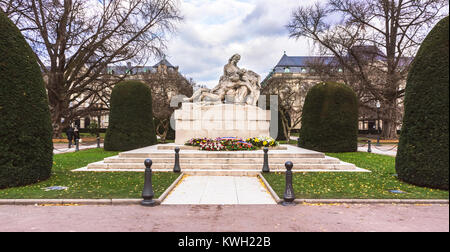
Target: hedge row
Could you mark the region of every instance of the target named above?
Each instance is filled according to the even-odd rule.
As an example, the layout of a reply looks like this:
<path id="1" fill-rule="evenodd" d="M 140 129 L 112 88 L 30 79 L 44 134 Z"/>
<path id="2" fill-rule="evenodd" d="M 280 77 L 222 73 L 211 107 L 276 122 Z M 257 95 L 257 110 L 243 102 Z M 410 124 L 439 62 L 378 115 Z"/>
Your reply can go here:
<path id="1" fill-rule="evenodd" d="M 402 131 L 400 139 L 396 161 L 396 168 L 399 179 L 412 184 L 448 190 L 449 186 L 449 18 L 447 17 L 436 25 L 421 45 L 410 70 L 407 82 L 405 97 L 405 112 Z"/>
<path id="2" fill-rule="evenodd" d="M 358 103 L 357 96 L 351 88 L 343 84 L 337 83 L 321 83 L 311 88 L 306 97 L 303 109 L 300 133 L 298 145 L 301 147 L 322 152 L 352 152 L 357 151 L 358 123 Z"/>
<path id="3" fill-rule="evenodd" d="M 136 81 L 128 81 L 117 84 L 114 88 L 111 95 L 110 106 L 109 126 L 106 132 L 104 146 L 105 150 L 112 151 L 126 151 L 136 149 L 153 145 L 157 143 L 152 111 L 152 100 L 151 89 L 144 83 Z"/>
<path id="4" fill-rule="evenodd" d="M 0 9 L 0 130 L 0 188 L 12 187 L 25 185 L 48 179 L 51 173 L 53 154 L 52 129 L 47 95 L 40 68 L 32 50 L 16 26 L 8 18 Z"/>

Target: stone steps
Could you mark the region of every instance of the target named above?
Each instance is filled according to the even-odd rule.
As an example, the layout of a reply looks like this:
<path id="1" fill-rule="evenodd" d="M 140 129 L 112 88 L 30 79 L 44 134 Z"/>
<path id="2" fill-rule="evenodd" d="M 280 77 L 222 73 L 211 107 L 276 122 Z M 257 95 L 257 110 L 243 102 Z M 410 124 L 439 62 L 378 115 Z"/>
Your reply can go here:
<path id="1" fill-rule="evenodd" d="M 182 172 L 191 175 L 222 176 L 253 176 L 262 171 L 264 156 L 263 151 L 210 152 L 195 150 L 182 150 L 180 153 L 180 165 Z M 120 153 L 118 156 L 106 158 L 103 161 L 90 164 L 85 168 L 79 169 L 79 171 L 135 171 L 142 172 L 145 170 L 144 161 L 149 158 L 153 160 L 152 170 L 156 172 L 172 172 L 175 160 L 175 153 L 172 149 L 176 146 L 172 144 L 161 147 L 161 145 Z M 273 150 L 269 151 L 269 167 L 271 172 L 286 172 L 285 162 L 290 161 L 294 163 L 293 172 L 307 172 L 311 171 L 315 172 L 324 171 L 334 172 L 345 171 L 364 171 L 351 164 L 342 162 L 338 159 L 326 156 L 322 153 L 303 149 L 293 146 L 284 145 L 282 150 Z"/>
<path id="2" fill-rule="evenodd" d="M 263 158 L 180 158 L 180 164 L 244 164 L 263 165 Z M 340 162 L 338 159 L 327 157 L 323 158 L 294 158 L 288 159 L 292 162 L 298 164 L 339 164 Z M 106 158 L 103 163 L 136 163 L 140 165 L 143 164 L 146 159 L 144 158 L 129 158 L 114 157 L 110 158 Z M 152 158 L 153 164 L 163 163 L 168 164 L 174 164 L 174 157 L 170 158 Z M 287 160 L 286 158 L 269 158 L 269 164 L 284 164 Z"/>
<path id="3" fill-rule="evenodd" d="M 265 155 L 261 152 L 249 152 L 245 153 L 241 152 L 209 152 L 197 151 L 199 152 L 194 152 L 180 153 L 180 159 L 195 158 L 260 158 L 262 159 Z M 165 152 L 143 153 L 139 153 L 126 152 L 118 154 L 120 158 L 152 158 L 150 159 L 159 158 L 174 158 L 174 152 Z M 269 153 L 269 159 L 274 158 L 285 158 L 289 159 L 296 158 L 325 158 L 325 155 L 322 153 L 284 153 L 278 152 L 276 153 Z"/>
<path id="4" fill-rule="evenodd" d="M 243 164 L 221 164 L 215 163 L 197 164 L 199 163 L 192 164 L 188 164 L 180 164 L 182 171 L 197 169 L 196 170 L 212 169 L 217 170 L 255 170 L 259 171 L 262 170 L 262 164 L 249 164 L 251 163 Z M 298 163 L 294 165 L 293 171 L 294 170 L 348 170 L 354 168 L 353 165 L 338 163 L 340 164 L 300 164 Z M 111 163 L 99 162 L 97 163 L 89 164 L 87 169 L 112 169 L 116 170 L 125 169 L 145 169 L 144 163 Z M 153 171 L 173 169 L 174 165 L 173 163 L 153 163 L 152 168 Z M 269 164 L 269 169 L 280 170 L 285 170 L 285 166 L 284 163 L 273 164 Z"/>
<path id="5" fill-rule="evenodd" d="M 186 145 L 181 146 L 172 144 L 168 144 L 166 145 L 160 145 L 156 148 L 159 150 L 174 151 L 174 150 L 176 147 L 180 148 L 181 151 L 188 150 L 195 150 L 193 151 L 199 150 L 199 147 L 191 146 L 184 146 Z M 287 147 L 285 146 L 277 146 L 275 147 L 269 147 L 269 151 L 276 150 L 287 150 Z"/>

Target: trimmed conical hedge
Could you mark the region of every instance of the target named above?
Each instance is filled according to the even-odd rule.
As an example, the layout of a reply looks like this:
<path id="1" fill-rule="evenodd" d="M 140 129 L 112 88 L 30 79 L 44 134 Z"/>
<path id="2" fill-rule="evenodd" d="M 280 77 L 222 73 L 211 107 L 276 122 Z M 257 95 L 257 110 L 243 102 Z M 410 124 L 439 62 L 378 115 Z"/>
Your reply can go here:
<path id="1" fill-rule="evenodd" d="M 106 151 L 126 151 L 136 149 L 153 145 L 157 143 L 152 112 L 152 100 L 151 89 L 144 83 L 136 81 L 129 81 L 120 83 L 114 87 L 111 95 L 110 106 L 109 126 L 106 133 L 104 146 Z"/>
<path id="2" fill-rule="evenodd" d="M 449 18 L 447 17 L 434 27 L 422 44 L 411 67 L 407 81 L 405 97 L 405 112 L 396 161 L 396 168 L 399 179 L 412 184 L 448 190 L 449 186 Z"/>
<path id="3" fill-rule="evenodd" d="M 49 178 L 51 174 L 53 153 L 52 130 L 47 96 L 41 71 L 33 52 L 16 26 L 8 18 L 0 9 L 0 130 L 0 188 L 20 186 L 35 183 Z"/>
<path id="4" fill-rule="evenodd" d="M 357 151 L 358 117 L 358 103 L 357 96 L 351 88 L 343 84 L 337 83 L 321 83 L 311 88 L 306 97 L 303 109 L 299 141 L 298 143 L 299 147 L 324 152 L 352 152 Z"/>

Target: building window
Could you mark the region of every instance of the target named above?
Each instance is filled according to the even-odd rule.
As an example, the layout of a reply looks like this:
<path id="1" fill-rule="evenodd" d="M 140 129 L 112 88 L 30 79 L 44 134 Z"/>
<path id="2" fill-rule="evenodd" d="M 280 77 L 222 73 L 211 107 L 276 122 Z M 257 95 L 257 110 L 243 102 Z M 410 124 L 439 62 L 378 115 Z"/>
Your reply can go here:
<path id="1" fill-rule="evenodd" d="M 290 73 L 290 68 L 286 67 L 284 70 L 285 73 Z"/>

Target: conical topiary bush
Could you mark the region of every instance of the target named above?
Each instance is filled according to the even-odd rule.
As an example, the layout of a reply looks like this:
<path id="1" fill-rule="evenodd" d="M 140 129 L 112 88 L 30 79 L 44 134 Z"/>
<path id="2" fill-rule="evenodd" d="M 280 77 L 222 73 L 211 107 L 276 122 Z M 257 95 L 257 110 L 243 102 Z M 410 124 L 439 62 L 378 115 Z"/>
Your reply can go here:
<path id="1" fill-rule="evenodd" d="M 396 161 L 396 168 L 399 179 L 412 184 L 448 190 L 449 186 L 449 18 L 447 17 L 436 25 L 423 42 L 417 54 L 411 67 L 407 81 L 405 97 L 405 112 Z"/>
<path id="2" fill-rule="evenodd" d="M 336 83 L 320 83 L 310 89 L 306 97 L 303 109 L 298 146 L 304 148 L 322 152 L 353 152 L 357 151 L 358 119 L 358 100 L 356 95 L 352 89 L 344 84 Z"/>
<path id="3" fill-rule="evenodd" d="M 16 26 L 8 18 L 0 9 L 0 130 L 0 188 L 20 186 L 34 183 L 49 178 L 51 173 L 53 153 L 52 130 L 47 96 L 41 71 L 33 52 Z"/>
<path id="4" fill-rule="evenodd" d="M 128 81 L 117 84 L 114 88 L 111 95 L 110 108 L 109 126 L 106 133 L 104 146 L 106 151 L 126 151 L 136 149 L 153 145 L 157 143 L 152 111 L 152 100 L 151 89 L 144 83 L 136 81 Z"/>

